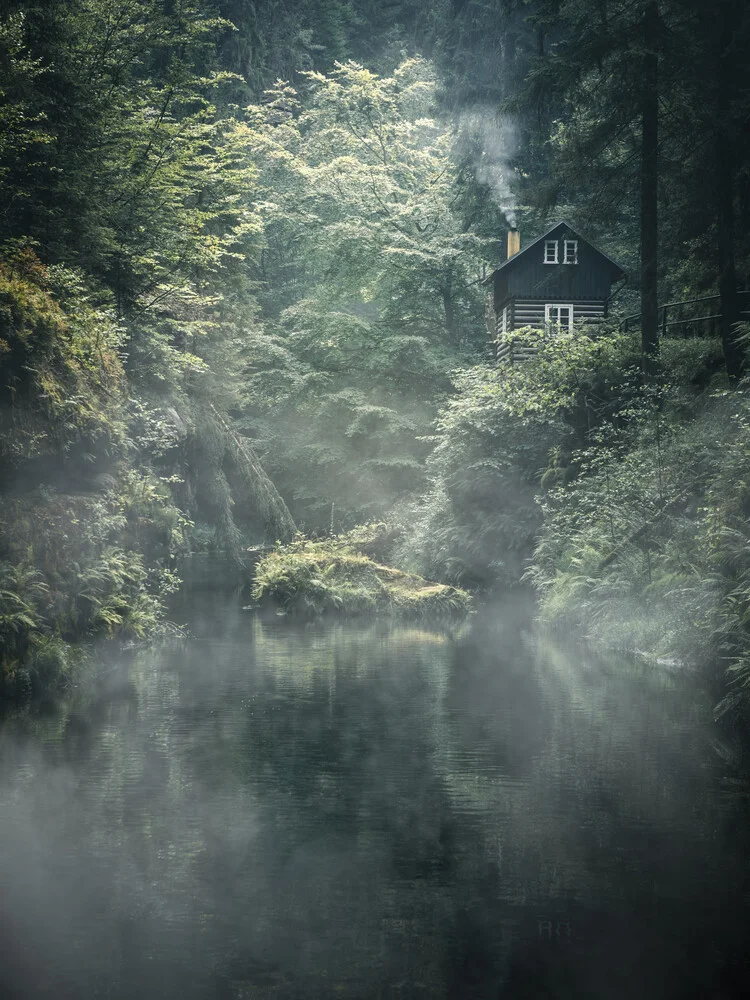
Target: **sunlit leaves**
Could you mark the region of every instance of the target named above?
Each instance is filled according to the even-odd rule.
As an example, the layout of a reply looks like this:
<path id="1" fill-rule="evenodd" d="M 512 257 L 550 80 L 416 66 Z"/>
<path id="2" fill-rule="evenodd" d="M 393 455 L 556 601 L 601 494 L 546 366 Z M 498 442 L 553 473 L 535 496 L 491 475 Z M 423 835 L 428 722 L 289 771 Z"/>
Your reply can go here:
<path id="1" fill-rule="evenodd" d="M 309 89 L 304 101 L 282 83 L 267 95 L 266 125 L 258 149 L 261 187 L 268 184 L 267 205 L 275 206 L 267 225 L 268 254 L 281 279 L 293 260 L 296 276 L 303 275 L 311 288 L 319 284 L 327 300 L 333 295 L 345 301 L 357 298 L 378 303 L 384 317 L 407 322 L 432 336 L 446 335 L 441 295 L 451 281 L 459 312 L 466 307 L 465 287 L 472 278 L 472 254 L 478 252 L 482 242 L 464 231 L 452 208 L 456 172 L 451 156 L 451 135 L 434 116 L 435 84 L 429 65 L 417 59 L 404 63 L 391 77 L 383 78 L 355 63 L 339 64 L 331 74 L 306 73 Z M 411 300 L 416 293 L 421 301 L 421 316 L 414 316 Z M 248 115 L 258 128 L 260 112 L 248 110 Z"/>

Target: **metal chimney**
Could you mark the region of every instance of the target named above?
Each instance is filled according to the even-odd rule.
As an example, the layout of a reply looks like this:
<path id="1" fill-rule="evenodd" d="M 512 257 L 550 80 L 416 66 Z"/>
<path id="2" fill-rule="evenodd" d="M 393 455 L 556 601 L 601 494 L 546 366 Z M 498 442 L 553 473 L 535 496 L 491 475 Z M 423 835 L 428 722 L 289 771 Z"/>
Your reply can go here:
<path id="1" fill-rule="evenodd" d="M 507 258 L 509 259 L 520 251 L 520 234 L 519 230 L 514 228 L 508 231 L 507 238 Z"/>

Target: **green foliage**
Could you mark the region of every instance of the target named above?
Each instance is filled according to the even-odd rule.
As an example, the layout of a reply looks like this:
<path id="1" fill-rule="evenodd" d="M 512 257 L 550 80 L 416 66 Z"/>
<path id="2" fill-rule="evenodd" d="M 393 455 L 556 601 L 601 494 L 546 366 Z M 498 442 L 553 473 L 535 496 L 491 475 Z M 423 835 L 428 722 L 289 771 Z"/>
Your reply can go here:
<path id="1" fill-rule="evenodd" d="M 248 205 L 237 200 L 248 181 L 244 141 L 234 118 L 218 111 L 214 102 L 228 78 L 213 66 L 215 41 L 227 24 L 190 1 L 172 10 L 155 1 L 122 4 L 117 17 L 103 0 L 84 0 L 73 8 L 61 2 L 50 3 L 43 17 L 12 19 L 14 46 L 9 56 L 17 67 L 45 64 L 44 73 L 25 70 L 34 85 L 26 95 L 27 115 L 40 123 L 45 142 L 30 150 L 0 147 L 0 179 L 14 195 L 6 222 L 12 234 L 40 238 L 57 261 L 74 262 L 107 281 L 116 291 L 118 305 L 138 301 L 141 309 L 169 297 L 189 308 L 201 294 L 197 284 L 240 255 L 259 225 Z M 25 63 L 18 53 L 18 33 L 25 34 Z M 28 175 L 23 198 L 17 198 L 22 174 Z"/>
<path id="2" fill-rule="evenodd" d="M 540 499 L 543 521 L 528 577 L 540 593 L 542 622 L 580 634 L 601 645 L 632 649 L 700 664 L 720 662 L 730 665 L 735 691 L 724 707 L 743 703 L 747 681 L 750 508 L 747 479 L 750 426 L 746 389 L 731 390 L 718 387 L 699 395 L 689 379 L 674 378 L 655 391 L 645 385 L 628 431 L 627 445 L 598 443 L 578 456 L 580 474 L 573 482 L 553 488 Z M 672 366 L 674 371 L 695 375 L 696 345 L 685 344 Z M 702 363 L 709 362 L 704 341 Z"/>
<path id="3" fill-rule="evenodd" d="M 123 3 L 115 10 L 101 0 L 85 0 L 73 5 L 55 0 L 42 8 L 0 19 L 0 186 L 5 242 L 0 249 L 0 476 L 3 492 L 0 554 L 12 583 L 3 587 L 3 694 L 20 694 L 65 675 L 69 645 L 97 637 L 143 637 L 159 627 L 180 555 L 190 549 L 193 520 L 211 521 L 223 551 L 238 562 L 246 538 L 291 537 L 295 525 L 252 448 L 236 431 L 228 411 L 239 404 L 243 330 L 257 311 L 250 295 L 253 263 L 261 251 L 263 221 L 258 213 L 253 158 L 257 137 L 246 117 L 224 99 L 237 81 L 218 66 L 216 44 L 229 25 L 200 4 Z M 39 584 L 33 593 L 18 582 L 25 571 Z"/>
<path id="4" fill-rule="evenodd" d="M 121 409 L 124 396 L 124 371 L 118 351 L 122 341 L 122 330 L 109 309 L 90 300 L 80 275 L 60 267 L 46 268 L 30 247 L 9 247 L 0 265 L 0 460 L 8 465 L 40 456 L 69 453 L 74 446 L 82 450 L 116 450 L 124 434 Z"/>
<path id="5" fill-rule="evenodd" d="M 126 376 L 120 353 L 124 334 L 103 293 L 96 294 L 81 274 L 58 265 L 45 267 L 33 248 L 20 242 L 7 247 L 0 263 L 0 335 L 4 349 L 0 364 L 0 460 L 6 492 L 0 515 L 0 559 L 2 563 L 2 610 L 1 614 L 2 694 L 17 696 L 64 679 L 70 663 L 69 644 L 82 639 L 116 635 L 141 637 L 154 630 L 163 611 L 163 598 L 174 585 L 168 567 L 185 545 L 186 520 L 173 504 L 168 487 L 147 470 L 136 471 L 130 463 L 132 444 L 128 436 Z"/>
<path id="6" fill-rule="evenodd" d="M 44 71 L 39 58 L 33 59 L 25 43 L 26 18 L 22 11 L 15 11 L 0 19 L 0 185 L 9 169 L 11 162 L 20 155 L 49 141 L 43 129 L 43 114 L 35 110 L 30 99 L 30 92 L 40 74 Z"/>
<path id="7" fill-rule="evenodd" d="M 37 571 L 22 564 L 15 566 L 4 563 L 0 565 L 4 587 L 0 592 L 0 632 L 3 638 L 3 647 L 7 649 L 24 641 L 28 633 L 39 630 L 40 622 L 35 607 L 36 602 L 48 593 L 48 588 Z"/>
<path id="8" fill-rule="evenodd" d="M 391 614 L 408 617 L 445 617 L 464 616 L 471 608 L 471 596 L 464 591 L 441 584 L 429 582 L 420 577 L 381 564 L 362 552 L 360 546 L 375 545 L 382 539 L 383 532 L 368 526 L 322 541 L 314 541 L 300 536 L 293 542 L 265 556 L 257 565 L 253 588 L 254 599 L 276 605 L 286 611 L 306 615 L 333 613 L 349 614 Z"/>
<path id="9" fill-rule="evenodd" d="M 451 154 L 452 137 L 446 126 L 435 117 L 435 81 L 430 65 L 414 58 L 401 64 L 390 77 L 380 77 L 356 63 L 344 63 L 328 74 L 306 73 L 308 93 L 302 101 L 292 88 L 281 84 L 267 94 L 267 105 L 254 111 L 262 143 L 259 150 L 260 190 L 266 184 L 266 251 L 263 258 L 264 278 L 278 275 L 298 302 L 300 279 L 304 276 L 307 295 L 318 288 L 327 307 L 336 302 L 354 321 L 380 318 L 399 332 L 441 340 L 460 340 L 470 334 L 466 321 L 475 317 L 479 296 L 466 293 L 466 286 L 474 277 L 483 244 L 454 210 L 456 171 Z M 275 282 L 271 298 L 277 304 L 280 290 Z"/>
<path id="10" fill-rule="evenodd" d="M 58 637 L 48 633 L 41 609 L 47 601 L 49 589 L 40 572 L 26 562 L 15 565 L 5 562 L 0 562 L 0 678 L 0 697 L 23 698 L 37 689 L 58 684 L 69 672 L 71 661 L 67 644 Z"/>
<path id="11" fill-rule="evenodd" d="M 0 519 L 1 556 L 3 560 L 3 654 L 7 663 L 23 662 L 38 637 L 70 643 L 85 638 L 121 636 L 141 638 L 154 630 L 159 622 L 166 597 L 179 581 L 169 567 L 185 542 L 179 538 L 180 516 L 162 489 L 131 472 L 120 486 L 101 496 L 56 494 L 44 489 L 20 499 L 6 499 Z M 148 550 L 150 565 L 140 550 Z"/>
<path id="12" fill-rule="evenodd" d="M 459 354 L 482 337 L 481 300 L 474 283 L 484 244 L 455 207 L 457 178 L 449 129 L 435 117 L 435 79 L 428 63 L 411 58 L 388 76 L 379 76 L 355 63 L 341 64 L 328 74 L 307 73 L 300 93 L 281 82 L 266 95 L 266 104 L 246 112 L 261 141 L 255 151 L 266 243 L 261 259 L 259 299 L 272 337 L 254 335 L 249 343 L 246 424 L 261 440 L 275 478 L 292 499 L 295 516 L 319 528 L 328 527 L 333 504 L 338 526 L 385 513 L 394 502 L 417 491 L 423 484 L 426 435 L 438 401 L 448 390 L 447 372 Z"/>
<path id="13" fill-rule="evenodd" d="M 612 410 L 617 412 L 617 422 L 626 426 L 629 420 L 626 410 L 641 374 L 630 367 L 630 342 L 617 335 L 590 337 L 578 331 L 549 338 L 537 330 L 518 331 L 517 339 L 538 349 L 535 359 L 514 366 L 480 365 L 455 374 L 456 394 L 441 412 L 428 465 L 433 486 L 411 514 L 415 521 L 402 557 L 428 575 L 486 586 L 499 582 L 509 586 L 519 581 L 541 522 L 541 512 L 534 499 L 541 486 L 576 474 L 573 453 Z"/>

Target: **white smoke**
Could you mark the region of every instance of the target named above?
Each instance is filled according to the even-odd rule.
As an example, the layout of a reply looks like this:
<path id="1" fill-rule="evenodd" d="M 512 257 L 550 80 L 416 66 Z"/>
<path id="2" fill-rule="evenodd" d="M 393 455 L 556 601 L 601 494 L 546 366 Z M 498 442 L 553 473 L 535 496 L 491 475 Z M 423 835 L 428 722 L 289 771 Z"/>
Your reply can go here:
<path id="1" fill-rule="evenodd" d="M 460 113 L 457 130 L 457 151 L 459 156 L 471 160 L 477 182 L 489 186 L 495 202 L 502 211 L 511 227 L 515 228 L 518 224 L 518 208 L 515 190 L 516 175 L 512 164 L 517 150 L 517 130 L 514 122 L 506 116 L 502 116 L 493 107 L 477 105 Z"/>

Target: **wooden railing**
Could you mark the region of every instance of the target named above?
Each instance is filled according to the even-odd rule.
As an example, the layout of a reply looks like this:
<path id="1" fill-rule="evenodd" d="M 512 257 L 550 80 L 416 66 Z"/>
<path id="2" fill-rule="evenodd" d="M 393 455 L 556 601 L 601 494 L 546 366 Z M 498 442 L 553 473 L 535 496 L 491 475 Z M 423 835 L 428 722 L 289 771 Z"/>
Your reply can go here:
<path id="1" fill-rule="evenodd" d="M 715 294 L 678 301 L 669 302 L 659 306 L 659 325 L 661 337 L 674 336 L 689 337 L 718 335 L 721 316 L 719 294 Z M 750 290 L 737 291 L 740 299 L 740 314 L 742 319 L 750 319 Z M 619 328 L 624 333 L 638 326 L 641 319 L 641 312 L 626 316 L 620 321 Z"/>

